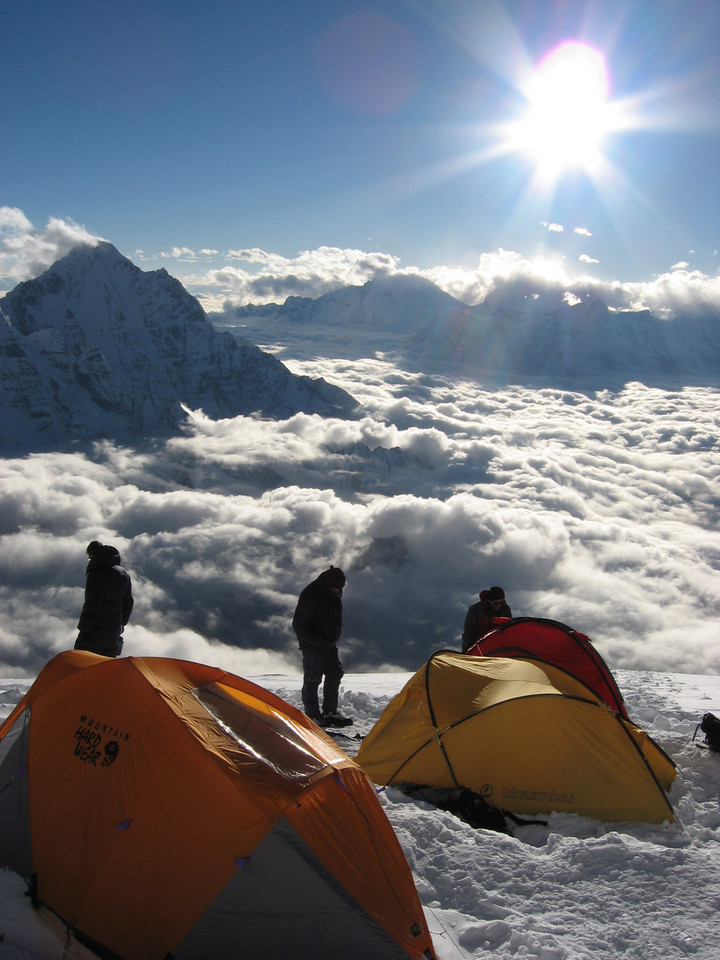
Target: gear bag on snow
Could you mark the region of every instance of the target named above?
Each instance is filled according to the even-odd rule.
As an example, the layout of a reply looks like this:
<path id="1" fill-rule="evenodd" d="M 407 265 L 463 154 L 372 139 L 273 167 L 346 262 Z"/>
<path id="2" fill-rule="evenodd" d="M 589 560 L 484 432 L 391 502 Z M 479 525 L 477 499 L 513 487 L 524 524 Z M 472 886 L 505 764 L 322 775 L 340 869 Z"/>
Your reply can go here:
<path id="1" fill-rule="evenodd" d="M 712 750 L 716 752 L 720 752 L 720 719 L 711 713 L 706 713 L 696 728 L 693 738 L 694 742 L 699 729 L 704 733 L 704 743 Z"/>

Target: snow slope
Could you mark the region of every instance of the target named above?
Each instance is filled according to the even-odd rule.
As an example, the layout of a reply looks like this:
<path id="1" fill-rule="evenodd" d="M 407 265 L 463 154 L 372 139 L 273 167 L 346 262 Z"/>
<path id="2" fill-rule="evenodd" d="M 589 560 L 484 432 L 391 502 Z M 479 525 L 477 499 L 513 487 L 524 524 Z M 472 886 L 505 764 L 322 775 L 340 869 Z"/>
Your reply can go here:
<path id="1" fill-rule="evenodd" d="M 621 671 L 615 674 L 633 720 L 647 730 L 678 764 L 678 776 L 669 795 L 677 814 L 675 824 L 606 824 L 584 818 L 555 813 L 545 826 L 513 827 L 513 836 L 472 828 L 455 817 L 389 789 L 380 792 L 380 799 L 410 861 L 440 960 L 535 958 L 542 960 L 683 960 L 717 960 L 720 934 L 720 757 L 692 742 L 695 729 L 705 711 L 720 713 L 720 677 Z M 6 960 L 47 960 L 64 957 L 66 931 L 47 911 L 32 911 L 19 876 L 0 870 L 0 956 Z M 401 689 L 410 674 L 355 674 L 344 677 L 341 707 L 356 718 L 356 731 L 367 733 L 390 698 Z M 299 706 L 300 676 L 268 675 L 250 678 Z M 7 715 L 30 683 L 25 680 L 0 680 L 0 716 Z M 84 960 L 94 956 L 71 938 L 71 955 Z M 354 741 L 338 740 L 353 755 Z"/>

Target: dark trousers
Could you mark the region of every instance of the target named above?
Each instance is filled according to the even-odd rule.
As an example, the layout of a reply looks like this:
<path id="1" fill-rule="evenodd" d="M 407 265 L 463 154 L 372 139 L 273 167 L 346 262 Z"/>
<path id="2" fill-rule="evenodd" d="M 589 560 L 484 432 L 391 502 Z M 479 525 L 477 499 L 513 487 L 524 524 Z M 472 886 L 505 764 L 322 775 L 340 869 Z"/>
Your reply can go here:
<path id="1" fill-rule="evenodd" d="M 344 673 L 336 644 L 328 647 L 305 646 L 301 648 L 303 663 L 303 673 L 302 700 L 305 714 L 315 720 L 321 715 L 318 696 L 319 687 L 324 677 L 323 692 L 323 713 L 328 714 L 337 713 L 339 688 Z"/>
<path id="2" fill-rule="evenodd" d="M 117 638 L 96 640 L 90 632 L 79 633 L 73 648 L 79 650 L 84 650 L 108 657 L 119 657 L 122 651 L 124 642 L 122 637 Z"/>

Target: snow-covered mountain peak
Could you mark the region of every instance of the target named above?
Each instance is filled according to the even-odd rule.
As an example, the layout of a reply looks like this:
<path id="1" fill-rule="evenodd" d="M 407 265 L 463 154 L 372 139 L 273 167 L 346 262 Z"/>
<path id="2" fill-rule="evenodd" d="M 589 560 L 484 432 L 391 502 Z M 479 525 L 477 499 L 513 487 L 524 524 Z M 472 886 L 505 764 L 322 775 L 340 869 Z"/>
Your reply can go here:
<path id="1" fill-rule="evenodd" d="M 77 247 L 37 278 L 20 284 L 0 300 L 0 366 L 2 381 L 0 441 L 6 446 L 27 447 L 102 436 L 133 437 L 174 430 L 187 416 L 184 408 L 199 409 L 214 418 L 253 413 L 285 418 L 299 412 L 351 415 L 357 404 L 343 391 L 321 381 L 292 375 L 280 362 L 249 343 L 219 332 L 211 325 L 198 301 L 163 269 L 145 273 L 117 251 L 110 243 Z"/>
<path id="2" fill-rule="evenodd" d="M 260 307 L 247 306 L 233 311 L 236 318 L 261 317 L 282 322 L 319 324 L 339 328 L 377 330 L 400 333 L 411 333 L 440 316 L 462 306 L 458 301 L 427 279 L 419 276 L 397 274 L 390 277 L 380 277 L 370 280 L 362 286 L 345 286 L 314 299 L 292 296 L 281 305 L 266 304 Z"/>

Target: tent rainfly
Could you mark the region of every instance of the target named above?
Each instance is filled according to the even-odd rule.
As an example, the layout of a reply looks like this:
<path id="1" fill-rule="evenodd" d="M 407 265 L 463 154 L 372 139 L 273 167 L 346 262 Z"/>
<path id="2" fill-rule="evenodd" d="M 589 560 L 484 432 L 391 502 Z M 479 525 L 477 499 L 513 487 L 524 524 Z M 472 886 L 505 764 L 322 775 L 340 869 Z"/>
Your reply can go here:
<path id="1" fill-rule="evenodd" d="M 219 669 L 184 661 L 156 658 L 107 659 L 88 652 L 68 651 L 50 661 L 0 729 L 0 864 L 27 878 L 34 902 L 49 907 L 94 952 L 114 960 L 225 960 L 230 958 L 324 960 L 348 955 L 399 960 L 433 958 L 433 947 L 408 863 L 365 772 L 298 710 L 257 685 Z"/>
<path id="2" fill-rule="evenodd" d="M 603 659 L 587 636 L 560 622 L 550 619 L 525 617 L 521 618 L 507 619 L 482 637 L 468 650 L 467 654 L 501 657 L 539 659 L 561 668 L 586 684 L 614 711 L 629 719 L 623 699 L 612 674 Z"/>
<path id="3" fill-rule="evenodd" d="M 499 809 L 520 816 L 558 811 L 583 815 L 605 821 L 673 821 L 673 811 L 666 794 L 677 770 L 673 763 L 648 734 L 613 711 L 584 684 L 561 669 L 536 660 L 470 656 L 442 650 L 431 657 L 390 702 L 365 738 L 355 759 L 376 783 L 471 790 Z"/>

